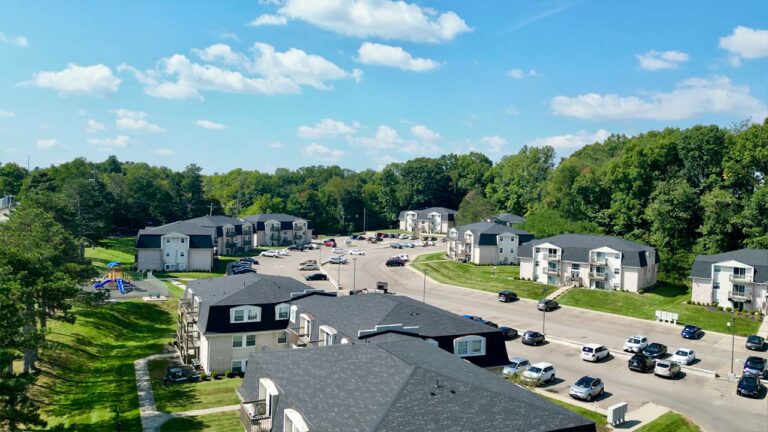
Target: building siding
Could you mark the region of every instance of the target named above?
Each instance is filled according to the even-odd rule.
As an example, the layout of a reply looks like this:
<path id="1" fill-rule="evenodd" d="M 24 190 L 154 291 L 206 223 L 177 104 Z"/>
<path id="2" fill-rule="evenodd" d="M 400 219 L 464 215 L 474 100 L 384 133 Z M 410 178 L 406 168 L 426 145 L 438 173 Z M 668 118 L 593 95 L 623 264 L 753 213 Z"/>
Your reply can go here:
<path id="1" fill-rule="evenodd" d="M 271 331 L 237 333 L 203 336 L 201 343 L 201 363 L 205 371 L 209 373 L 214 370 L 221 373 L 231 369 L 231 364 L 233 360 L 247 360 L 250 353 L 260 351 L 266 349 L 283 349 L 289 346 L 286 344 L 277 345 L 277 335 L 285 330 L 273 330 Z M 232 343 L 233 336 L 238 335 L 242 335 L 244 342 L 248 334 L 256 334 L 256 345 L 252 347 L 233 348 Z M 203 355 L 204 351 L 209 355 Z"/>

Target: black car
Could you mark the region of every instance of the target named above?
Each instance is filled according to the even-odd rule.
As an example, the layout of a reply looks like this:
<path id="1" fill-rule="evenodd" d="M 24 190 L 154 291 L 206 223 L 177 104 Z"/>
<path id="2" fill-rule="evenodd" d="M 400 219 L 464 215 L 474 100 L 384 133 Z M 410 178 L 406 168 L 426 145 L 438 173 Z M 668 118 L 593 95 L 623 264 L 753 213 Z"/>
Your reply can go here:
<path id="1" fill-rule="evenodd" d="M 232 269 L 232 275 L 238 275 L 250 273 L 256 273 L 258 272 L 254 269 L 247 267 L 237 267 Z"/>
<path id="2" fill-rule="evenodd" d="M 557 309 L 560 305 L 554 300 L 543 299 L 539 301 L 537 306 L 538 310 L 546 312 Z"/>
<path id="3" fill-rule="evenodd" d="M 391 248 L 396 249 L 401 249 L 404 247 L 399 243 L 392 243 L 390 246 Z"/>
<path id="4" fill-rule="evenodd" d="M 293 245 L 290 245 L 286 248 L 290 251 L 303 251 L 304 249 L 301 245 L 291 244 Z"/>
<path id="5" fill-rule="evenodd" d="M 309 281 L 313 281 L 328 280 L 328 276 L 326 274 L 320 273 L 314 273 L 305 276 L 305 280 Z"/>
<path id="6" fill-rule="evenodd" d="M 752 335 L 747 338 L 746 343 L 746 348 L 750 350 L 761 351 L 765 350 L 765 339 L 762 337 L 756 335 Z"/>
<path id="7" fill-rule="evenodd" d="M 517 337 L 518 336 L 518 332 L 514 329 L 506 326 L 500 326 L 498 327 L 502 334 L 504 338 L 504 340 L 511 340 Z"/>
<path id="8" fill-rule="evenodd" d="M 518 295 L 514 292 L 509 290 L 505 290 L 498 293 L 498 300 L 501 302 L 510 302 L 517 301 L 518 299 Z"/>
<path id="9" fill-rule="evenodd" d="M 404 266 L 405 264 L 406 263 L 402 260 L 394 258 L 390 258 L 385 263 L 387 267 L 398 266 Z"/>
<path id="10" fill-rule="evenodd" d="M 529 330 L 524 333 L 522 337 L 522 343 L 526 345 L 542 345 L 545 341 L 545 335 L 541 333 L 534 331 Z"/>
<path id="11" fill-rule="evenodd" d="M 661 359 L 667 356 L 667 349 L 666 345 L 658 343 L 652 343 L 647 345 L 643 352 L 644 355 L 651 357 L 655 359 Z"/>
<path id="12" fill-rule="evenodd" d="M 700 327 L 692 325 L 686 325 L 681 332 L 681 336 L 686 339 L 699 339 L 704 336 L 704 332 Z"/>
<path id="13" fill-rule="evenodd" d="M 760 377 L 764 377 L 766 370 L 766 359 L 759 357 L 754 356 L 750 356 L 745 360 L 744 364 L 743 373 L 746 375 L 750 375 Z"/>
<path id="14" fill-rule="evenodd" d="M 260 263 L 255 258 L 251 257 L 242 257 L 244 258 L 240 258 L 239 262 L 249 263 L 252 264 L 257 265 Z"/>
<path id="15" fill-rule="evenodd" d="M 653 371 L 655 367 L 655 359 L 646 355 L 642 354 L 634 354 L 628 361 L 628 368 L 631 370 L 646 373 L 644 372 Z"/>
<path id="16" fill-rule="evenodd" d="M 191 366 L 185 365 L 179 365 L 175 366 L 171 366 L 166 368 L 165 374 L 163 380 L 164 385 L 200 381 L 200 373 Z"/>
<path id="17" fill-rule="evenodd" d="M 737 386 L 737 395 L 742 396 L 755 398 L 759 397 L 762 385 L 759 378 L 755 376 L 747 375 L 743 375 L 740 379 Z"/>

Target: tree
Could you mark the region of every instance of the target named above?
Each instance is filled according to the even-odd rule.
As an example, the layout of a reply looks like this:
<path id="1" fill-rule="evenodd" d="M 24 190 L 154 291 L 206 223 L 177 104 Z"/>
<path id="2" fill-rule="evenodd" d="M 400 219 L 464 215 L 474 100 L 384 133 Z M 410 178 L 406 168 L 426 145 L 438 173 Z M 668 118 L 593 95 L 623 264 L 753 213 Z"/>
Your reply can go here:
<path id="1" fill-rule="evenodd" d="M 525 214 L 536 204 L 540 202 L 542 197 L 543 185 L 553 168 L 554 149 L 549 146 L 539 148 L 524 146 L 517 154 L 503 157 L 501 161 L 489 171 L 491 180 L 486 189 L 486 196 L 499 208 L 517 214 Z"/>
<path id="2" fill-rule="evenodd" d="M 441 157 L 447 169 L 447 174 L 450 180 L 450 188 L 453 196 L 458 197 L 465 197 L 468 192 L 473 191 L 481 193 L 485 190 L 486 183 L 485 179 L 488 172 L 492 167 L 493 163 L 488 157 L 481 153 L 477 152 L 472 152 L 456 156 L 453 154 Z M 453 205 L 448 206 L 453 209 L 458 202 L 454 201 Z"/>
<path id="3" fill-rule="evenodd" d="M 663 251 L 674 253 L 687 249 L 691 246 L 695 238 L 696 229 L 699 225 L 698 215 L 700 214 L 699 197 L 695 189 L 681 179 L 659 183 L 650 198 L 650 202 L 645 211 L 645 217 L 650 223 L 650 240 L 653 245 Z"/>
<path id="4" fill-rule="evenodd" d="M 738 239 L 736 223 L 739 211 L 739 205 L 737 200 L 730 192 L 723 189 L 715 189 L 701 197 L 700 206 L 703 210 L 702 224 L 697 231 L 701 236 L 696 243 L 696 252 L 703 254 L 715 254 L 738 248 Z"/>
<path id="5" fill-rule="evenodd" d="M 4 165 L 0 164 L 0 197 L 7 195 L 17 195 L 20 191 L 24 180 L 28 174 L 27 170 L 14 163 L 9 163 Z"/>
<path id="6" fill-rule="evenodd" d="M 482 221 L 487 219 L 495 214 L 495 209 L 492 203 L 474 190 L 470 190 L 460 203 L 456 216 L 456 224 L 461 225 Z"/>
<path id="7" fill-rule="evenodd" d="M 768 249 L 768 184 L 763 184 L 752 196 L 746 204 L 743 211 L 739 217 L 739 221 L 743 227 L 744 233 L 746 237 L 745 242 L 746 246 L 756 248 Z"/>
<path id="8" fill-rule="evenodd" d="M 565 233 L 592 234 L 602 234 L 601 229 L 594 223 L 583 221 L 571 221 L 555 210 L 546 208 L 540 208 L 531 212 L 526 215 L 526 220 L 518 227 L 529 232 L 540 238 L 544 237 L 548 237 Z"/>

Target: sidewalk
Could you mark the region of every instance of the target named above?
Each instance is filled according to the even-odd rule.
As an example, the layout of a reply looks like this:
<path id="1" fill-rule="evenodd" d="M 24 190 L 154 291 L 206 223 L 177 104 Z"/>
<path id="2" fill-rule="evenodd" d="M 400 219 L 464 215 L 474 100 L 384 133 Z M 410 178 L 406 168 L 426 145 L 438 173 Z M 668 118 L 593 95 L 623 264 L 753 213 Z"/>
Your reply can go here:
<path id="1" fill-rule="evenodd" d="M 758 330 L 757 335 L 767 338 L 768 338 L 768 316 L 764 317 L 764 318 L 762 323 Z"/>
<path id="2" fill-rule="evenodd" d="M 134 363 L 141 421 L 143 430 L 148 432 L 157 430 L 164 423 L 172 417 L 169 414 L 157 411 L 154 398 L 151 381 L 147 364 L 151 360 L 173 358 L 178 355 L 174 353 L 168 354 L 155 354 L 135 361 Z"/>
<path id="3" fill-rule="evenodd" d="M 174 418 L 179 417 L 188 417 L 199 416 L 218 413 L 236 411 L 240 409 L 240 404 L 234 405 L 218 407 L 202 409 L 180 412 L 169 415 Z"/>

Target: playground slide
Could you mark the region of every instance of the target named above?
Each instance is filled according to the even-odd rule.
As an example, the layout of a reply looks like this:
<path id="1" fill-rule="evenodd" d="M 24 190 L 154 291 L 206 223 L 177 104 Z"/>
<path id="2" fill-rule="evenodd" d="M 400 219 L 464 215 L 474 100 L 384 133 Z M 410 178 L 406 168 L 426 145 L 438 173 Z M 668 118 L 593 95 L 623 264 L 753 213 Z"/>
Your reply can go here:
<path id="1" fill-rule="evenodd" d="M 119 292 L 122 294 L 126 294 L 126 291 L 123 279 L 118 278 L 117 280 L 116 278 L 116 282 Z"/>
<path id="2" fill-rule="evenodd" d="M 101 288 L 105 285 L 113 281 L 111 279 L 107 279 L 103 281 L 94 285 L 94 288 L 97 289 Z"/>

